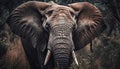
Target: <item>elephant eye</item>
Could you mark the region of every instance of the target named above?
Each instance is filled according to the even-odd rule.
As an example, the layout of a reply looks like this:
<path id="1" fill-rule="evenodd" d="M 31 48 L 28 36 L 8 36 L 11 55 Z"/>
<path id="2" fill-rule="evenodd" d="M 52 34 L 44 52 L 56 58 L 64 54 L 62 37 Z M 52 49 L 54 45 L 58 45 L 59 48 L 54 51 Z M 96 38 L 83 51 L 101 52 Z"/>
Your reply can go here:
<path id="1" fill-rule="evenodd" d="M 49 18 L 52 14 L 54 12 L 52 11 L 54 10 L 51 10 L 46 13 Z"/>
<path id="2" fill-rule="evenodd" d="M 71 16 L 74 17 L 75 15 L 75 13 L 71 11 L 70 12 Z"/>

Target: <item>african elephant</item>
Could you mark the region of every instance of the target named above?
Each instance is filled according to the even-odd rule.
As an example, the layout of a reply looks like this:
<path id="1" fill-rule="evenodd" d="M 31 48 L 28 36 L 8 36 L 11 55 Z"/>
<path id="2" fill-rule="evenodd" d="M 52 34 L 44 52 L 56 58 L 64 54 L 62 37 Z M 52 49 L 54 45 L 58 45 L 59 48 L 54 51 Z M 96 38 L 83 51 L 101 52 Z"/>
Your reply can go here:
<path id="1" fill-rule="evenodd" d="M 11 15 L 8 17 L 7 22 L 11 29 L 13 33 L 14 33 L 20 36 L 21 38 L 22 43 L 28 59 L 31 67 L 31 69 L 54 69 L 54 66 L 58 67 L 60 69 L 69 69 L 70 65 L 73 61 L 73 59 L 78 66 L 78 62 L 75 53 L 75 51 L 79 50 L 82 48 L 102 32 L 105 28 L 105 26 L 103 18 L 101 12 L 93 5 L 87 2 L 81 2 L 69 4 L 67 6 L 61 5 L 59 5 L 53 2 L 46 3 L 46 2 L 33 1 L 29 1 L 25 3 L 24 3 L 16 8 L 16 9 L 12 11 Z"/>

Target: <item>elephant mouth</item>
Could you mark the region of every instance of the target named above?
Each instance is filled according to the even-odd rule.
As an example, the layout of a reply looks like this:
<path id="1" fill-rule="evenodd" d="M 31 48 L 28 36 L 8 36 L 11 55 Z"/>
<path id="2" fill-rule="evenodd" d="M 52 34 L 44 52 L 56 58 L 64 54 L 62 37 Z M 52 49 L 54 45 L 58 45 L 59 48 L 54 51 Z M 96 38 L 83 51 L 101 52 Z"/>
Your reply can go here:
<path id="1" fill-rule="evenodd" d="M 55 63 L 56 64 L 61 67 L 69 67 L 71 58 L 73 58 L 73 59 L 78 66 L 78 63 L 74 49 L 74 45 L 72 40 L 71 27 L 72 26 L 66 25 L 57 25 L 53 27 L 52 27 L 51 31 L 52 30 L 50 34 L 48 45 L 48 51 L 46 55 L 45 62 L 44 60 L 44 65 L 46 65 L 50 59 L 51 55 L 52 54 L 53 54 Z"/>

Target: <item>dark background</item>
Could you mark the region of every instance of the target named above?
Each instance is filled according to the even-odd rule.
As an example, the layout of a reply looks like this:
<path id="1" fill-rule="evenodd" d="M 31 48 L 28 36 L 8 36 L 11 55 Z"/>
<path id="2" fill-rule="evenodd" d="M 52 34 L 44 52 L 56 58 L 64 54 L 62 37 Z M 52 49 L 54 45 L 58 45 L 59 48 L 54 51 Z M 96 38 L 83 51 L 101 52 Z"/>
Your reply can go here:
<path id="1" fill-rule="evenodd" d="M 79 68 L 82 69 L 120 69 L 120 0 L 52 0 L 55 2 L 59 4 L 63 4 L 64 5 L 75 2 L 81 2 L 86 1 L 91 3 L 97 6 L 101 11 L 104 17 L 105 23 L 107 26 L 106 30 L 99 36 L 92 41 L 92 45 L 91 47 L 89 43 L 85 48 L 80 51 L 77 52 L 78 56 L 77 57 L 79 61 Z M 3 64 L 4 59 L 3 58 L 6 54 L 6 53 L 10 47 L 11 49 L 10 41 L 14 40 L 16 37 L 17 36 L 12 33 L 11 32 L 9 28 L 6 24 L 6 22 L 5 22 L 7 18 L 13 9 L 14 9 L 19 5 L 27 1 L 33 1 L 31 0 L 0 0 L 0 69 L 5 69 L 4 62 Z M 74 63 L 71 66 L 72 69 L 76 69 L 76 67 Z M 42 1 L 48 2 L 50 0 L 39 0 Z"/>

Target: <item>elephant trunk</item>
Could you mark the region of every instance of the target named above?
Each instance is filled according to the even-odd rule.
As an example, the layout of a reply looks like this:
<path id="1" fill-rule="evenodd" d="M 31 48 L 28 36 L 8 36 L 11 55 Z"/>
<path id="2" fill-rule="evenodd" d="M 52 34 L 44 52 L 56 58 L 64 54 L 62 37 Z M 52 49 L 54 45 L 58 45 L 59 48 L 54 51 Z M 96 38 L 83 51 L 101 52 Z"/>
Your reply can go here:
<path id="1" fill-rule="evenodd" d="M 71 56 L 70 53 L 71 55 L 71 50 L 68 44 L 63 42 L 59 43 L 57 43 L 53 49 L 53 54 L 55 61 L 56 64 L 58 68 L 63 69 L 65 68 L 66 69 L 68 68 L 70 64 L 70 60 Z"/>
<path id="2" fill-rule="evenodd" d="M 74 48 L 74 45 L 72 39 L 72 34 L 71 27 L 70 29 L 68 25 L 63 25 L 59 24 L 61 25 L 57 25 L 52 28 L 50 33 L 48 45 L 48 49 L 52 52 L 55 62 L 55 63 L 57 66 L 58 67 L 61 69 L 67 69 L 68 68 L 70 64 L 70 60 L 72 56 L 73 55 L 71 55 Z"/>
<path id="3" fill-rule="evenodd" d="M 53 45 L 52 49 L 55 62 L 58 68 L 63 69 L 67 69 L 69 67 L 70 63 L 71 53 L 73 44 L 70 43 L 72 43 L 70 39 L 71 38 L 63 37 L 58 37 L 60 38 L 56 38 L 54 42 L 53 40 Z"/>

